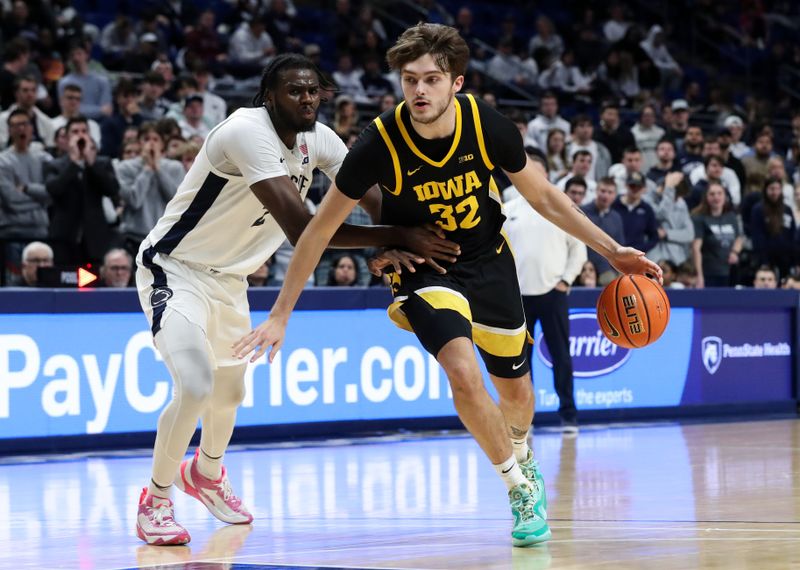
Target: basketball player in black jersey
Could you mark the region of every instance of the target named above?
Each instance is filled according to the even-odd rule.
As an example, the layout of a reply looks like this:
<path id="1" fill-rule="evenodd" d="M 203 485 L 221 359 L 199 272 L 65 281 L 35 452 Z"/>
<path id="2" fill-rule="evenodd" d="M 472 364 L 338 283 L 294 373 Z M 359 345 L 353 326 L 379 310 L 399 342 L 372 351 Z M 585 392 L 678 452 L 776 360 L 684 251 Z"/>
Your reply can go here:
<path id="1" fill-rule="evenodd" d="M 270 361 L 283 343 L 287 321 L 303 287 L 336 229 L 371 186 L 377 183 L 383 192 L 382 223 L 398 225 L 438 224 L 462 250 L 456 262 L 444 264 L 446 275 L 424 265 L 413 272 L 391 272 L 394 300 L 388 314 L 397 325 L 412 331 L 447 372 L 457 413 L 507 485 L 514 520 L 512 544 L 524 547 L 550 539 L 543 480 L 526 441 L 533 416 L 534 399 L 527 357 L 527 333 L 513 257 L 501 228 L 504 218 L 492 171 L 501 167 L 521 194 L 546 218 L 602 254 L 621 273 L 646 273 L 660 277 L 660 268 L 639 251 L 621 246 L 596 226 L 528 160 L 515 124 L 472 96 L 457 95 L 462 86 L 469 56 L 467 45 L 453 28 L 435 24 L 419 24 L 404 32 L 387 54 L 389 65 L 400 73 L 405 101 L 379 117 L 364 131 L 345 159 L 333 185 L 299 241 L 282 290 L 267 321 L 233 345 L 234 354 L 242 358 L 253 352 L 252 361 L 270 349 Z M 500 398 L 496 404 L 486 390 L 472 344 L 477 345 Z"/>

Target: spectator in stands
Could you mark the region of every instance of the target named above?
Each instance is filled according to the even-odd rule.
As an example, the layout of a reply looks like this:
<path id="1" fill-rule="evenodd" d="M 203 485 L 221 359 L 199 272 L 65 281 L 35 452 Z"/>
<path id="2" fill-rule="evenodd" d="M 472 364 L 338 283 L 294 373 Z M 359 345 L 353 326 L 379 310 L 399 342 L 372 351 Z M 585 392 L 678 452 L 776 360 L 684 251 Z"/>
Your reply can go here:
<path id="1" fill-rule="evenodd" d="M 729 168 L 734 171 L 739 181 L 740 188 L 744 188 L 746 181 L 746 172 L 741 160 L 734 155 L 731 150 L 732 138 L 730 129 L 724 127 L 718 131 L 717 139 L 720 147 L 720 155 L 723 159 L 725 167 Z"/>
<path id="2" fill-rule="evenodd" d="M 383 95 L 379 103 L 379 110 L 378 114 L 381 114 L 386 111 L 395 107 L 398 103 L 397 98 L 393 93 Z"/>
<path id="3" fill-rule="evenodd" d="M 635 99 L 640 94 L 641 88 L 639 80 L 638 69 L 635 64 L 632 54 L 628 51 L 613 49 L 607 55 L 605 60 L 598 69 L 598 77 L 612 96 L 627 104 L 627 102 Z"/>
<path id="4" fill-rule="evenodd" d="M 188 30 L 185 36 L 186 51 L 184 59 L 187 65 L 190 66 L 199 62 L 204 64 L 210 68 L 218 67 L 225 64 L 228 57 L 224 50 L 223 41 L 216 29 L 216 15 L 212 9 L 205 9 L 198 16 L 195 26 Z M 170 77 L 164 76 L 168 83 L 173 79 Z"/>
<path id="5" fill-rule="evenodd" d="M 682 144 L 689 126 L 689 121 L 690 115 L 688 102 L 684 99 L 677 99 L 671 102 L 670 109 L 669 127 L 667 131 L 667 136 L 676 142 L 676 151 L 680 154 L 683 150 Z"/>
<path id="6" fill-rule="evenodd" d="M 702 171 L 701 175 L 697 175 L 694 177 L 698 182 L 692 183 L 692 176 L 689 177 L 689 183 L 691 186 L 691 191 L 686 198 L 690 211 L 701 203 L 710 183 L 714 182 L 722 184 L 726 191 L 727 198 L 733 207 L 733 201 L 732 196 L 722 179 L 724 169 L 722 160 L 719 156 L 711 155 L 704 160 L 704 165 L 700 167 Z"/>
<path id="7" fill-rule="evenodd" d="M 123 211 L 120 230 L 124 237 L 126 249 L 135 255 L 141 242 L 162 215 L 168 202 L 175 194 L 180 183 L 186 174 L 182 163 L 164 157 L 164 140 L 158 133 L 154 123 L 143 123 L 139 130 L 139 140 L 141 147 L 141 156 L 119 163 L 116 171 L 119 184 L 119 195 L 126 205 Z"/>
<path id="8" fill-rule="evenodd" d="M 74 41 L 69 50 L 69 60 L 72 66 L 72 72 L 63 77 L 58 84 L 58 93 L 60 97 L 66 84 L 78 84 L 82 90 L 81 114 L 92 119 L 99 120 L 113 113 L 111 85 L 106 77 L 89 69 L 89 54 L 85 45 L 80 41 Z"/>
<path id="9" fill-rule="evenodd" d="M 341 94 L 348 95 L 358 102 L 368 102 L 361 80 L 363 74 L 363 70 L 354 66 L 352 58 L 349 53 L 344 53 L 339 55 L 337 62 L 337 67 L 332 76 L 339 88 Z"/>
<path id="10" fill-rule="evenodd" d="M 50 121 L 55 135 L 55 131 L 65 126 L 70 118 L 80 115 L 80 107 L 82 99 L 82 91 L 80 86 L 76 84 L 67 84 L 64 88 L 59 102 L 61 109 L 61 114 Z M 97 145 L 102 148 L 102 141 L 100 125 L 92 119 L 88 119 L 89 131 L 92 138 Z M 54 139 L 46 143 L 49 147 L 54 145 Z"/>
<path id="11" fill-rule="evenodd" d="M 623 244 L 647 253 L 656 245 L 659 239 L 659 227 L 652 205 L 642 200 L 646 187 L 644 176 L 637 172 L 632 172 L 626 182 L 627 190 L 625 194 L 617 197 L 612 207 L 622 218 L 625 237 Z"/>
<path id="12" fill-rule="evenodd" d="M 612 207 L 616 200 L 617 194 L 617 188 L 614 179 L 609 177 L 602 177 L 597 184 L 596 196 L 594 202 L 581 208 L 589 219 L 619 243 L 625 243 L 624 222 L 622 216 Z M 604 257 L 590 248 L 588 252 L 588 257 L 596 269 L 600 285 L 606 285 L 614 279 L 617 273 Z"/>
<path id="13" fill-rule="evenodd" d="M 559 129 L 566 133 L 571 132 L 570 124 L 558 114 L 558 100 L 555 94 L 551 90 L 542 94 L 539 103 L 539 114 L 532 120 L 528 124 L 528 135 L 532 138 L 537 141 L 538 148 L 545 149 L 548 133 L 554 129 Z"/>
<path id="14" fill-rule="evenodd" d="M 555 58 L 560 58 L 564 50 L 564 42 L 562 38 L 556 31 L 551 19 L 544 15 L 540 15 L 537 19 L 535 24 L 536 32 L 530 40 L 528 47 L 528 53 L 533 54 L 540 49 L 544 49 Z"/>
<path id="15" fill-rule="evenodd" d="M 705 138 L 702 152 L 703 162 L 703 166 L 697 165 L 689 174 L 689 184 L 696 185 L 700 180 L 712 178 L 720 180 L 727 191 L 734 207 L 737 208 L 741 201 L 741 188 L 738 176 L 733 170 L 725 166 L 725 162 L 721 154 L 721 147 L 716 137 L 710 136 Z M 715 157 L 718 161 L 713 166 L 714 173 L 709 175 L 709 161 L 710 157 Z"/>
<path id="16" fill-rule="evenodd" d="M 553 128 L 547 133 L 546 148 L 547 167 L 549 180 L 553 182 L 557 181 L 567 174 L 571 167 L 571 162 L 567 154 L 566 139 L 566 132 L 559 128 Z"/>
<path id="17" fill-rule="evenodd" d="M 133 141 L 128 141 L 123 144 L 123 148 L 119 159 L 115 159 L 115 165 L 122 161 L 132 159 L 138 157 L 141 153 L 141 145 L 138 140 Z"/>
<path id="18" fill-rule="evenodd" d="M 196 92 L 203 96 L 203 120 L 205 124 L 212 128 L 227 118 L 227 103 L 223 98 L 209 91 L 209 84 L 211 79 L 211 75 L 207 67 L 203 63 L 197 62 L 192 69 L 192 74 L 197 84 Z M 285 0 L 277 0 L 281 3 Z"/>
<path id="19" fill-rule="evenodd" d="M 688 260 L 678 267 L 677 276 L 676 275 L 677 281 L 674 287 L 677 287 L 679 283 L 682 287 L 678 288 L 696 288 L 697 284 L 697 272 L 693 261 Z"/>
<path id="20" fill-rule="evenodd" d="M 610 152 L 612 163 L 620 162 L 625 149 L 636 146 L 635 140 L 629 129 L 621 127 L 619 108 L 618 104 L 611 102 L 603 105 L 600 117 L 600 128 L 594 137 L 597 142 L 604 145 Z"/>
<path id="21" fill-rule="evenodd" d="M 196 157 L 200 153 L 201 146 L 192 142 L 186 142 L 181 145 L 178 153 L 178 157 L 185 171 L 188 172 L 193 164 Z"/>
<path id="22" fill-rule="evenodd" d="M 646 254 L 649 258 L 655 261 L 666 259 L 678 266 L 689 258 L 691 245 L 694 238 L 694 225 L 686 203 L 683 197 L 688 191 L 688 186 L 684 181 L 684 175 L 680 172 L 671 172 L 666 176 L 663 184 L 658 186 L 654 191 L 649 191 L 645 198 L 652 206 L 658 223 L 658 243 Z"/>
<path id="23" fill-rule="evenodd" d="M 760 192 L 763 188 L 764 182 L 768 176 L 768 163 L 769 159 L 772 155 L 773 145 L 772 137 L 767 133 L 762 132 L 756 138 L 752 154 L 745 156 L 741 159 L 745 168 L 746 176 L 745 194 L 752 192 Z"/>
<path id="24" fill-rule="evenodd" d="M 603 33 L 606 40 L 609 44 L 614 44 L 622 40 L 626 35 L 632 24 L 626 17 L 624 4 L 614 3 L 609 7 L 609 19 L 603 25 Z"/>
<path id="25" fill-rule="evenodd" d="M 332 263 L 328 278 L 327 285 L 332 286 L 349 287 L 358 285 L 358 266 L 354 257 L 348 254 L 344 254 L 335 258 Z"/>
<path id="26" fill-rule="evenodd" d="M 13 111 L 20 110 L 26 113 L 31 123 L 32 129 L 32 142 L 39 143 L 33 145 L 43 148 L 53 141 L 55 129 L 50 118 L 40 109 L 36 105 L 36 97 L 38 82 L 33 76 L 26 75 L 18 77 L 15 82 L 15 102 L 6 110 L 0 114 L 0 147 L 4 149 L 9 142 L 8 118 Z"/>
<path id="27" fill-rule="evenodd" d="M 604 145 L 593 140 L 594 128 L 590 118 L 585 115 L 577 115 L 572 122 L 572 139 L 568 147 L 568 155 L 572 157 L 574 162 L 575 153 L 579 150 L 586 150 L 592 155 L 592 164 L 590 170 L 585 177 L 592 180 L 606 176 L 612 163 L 610 152 Z"/>
<path id="28" fill-rule="evenodd" d="M 32 123 L 28 113 L 21 109 L 15 109 L 8 115 L 7 124 L 10 135 L 10 147 L 0 154 L 0 240 L 5 241 L 6 264 L 15 267 L 19 264 L 23 247 L 28 241 L 45 239 L 48 234 L 49 221 L 47 209 L 51 202 L 43 183 L 44 179 L 43 170 L 46 163 L 50 161 L 50 155 L 41 148 L 31 148 L 33 133 Z"/>
<path id="29" fill-rule="evenodd" d="M 692 125 L 687 128 L 681 147 L 682 149 L 678 156 L 678 163 L 683 173 L 688 177 L 692 170 L 698 166 L 702 166 L 704 163 L 702 152 L 704 142 L 703 131 L 699 126 Z"/>
<path id="30" fill-rule="evenodd" d="M 587 183 L 582 177 L 576 176 L 568 179 L 565 185 L 565 194 L 572 200 L 575 205 L 580 206 L 586 202 L 587 194 Z"/>
<path id="31" fill-rule="evenodd" d="M 52 217 L 50 225 L 50 239 L 54 246 L 56 261 L 60 264 L 81 264 L 89 262 L 99 265 L 104 254 L 117 243 L 117 235 L 106 219 L 103 206 L 103 196 L 116 199 L 119 187 L 110 158 L 105 156 L 98 156 L 97 147 L 90 138 L 86 117 L 78 116 L 68 120 L 67 127 L 69 142 L 69 154 L 49 163 L 45 170 L 45 181 L 47 190 L 53 200 Z"/>
<path id="32" fill-rule="evenodd" d="M 277 53 L 284 53 L 288 51 L 300 51 L 302 47 L 302 42 L 298 37 L 295 26 L 296 9 L 292 11 L 290 10 L 286 0 L 272 0 L 267 3 L 268 7 L 267 11 L 264 17 L 266 24 L 266 31 L 275 44 Z"/>
<path id="33" fill-rule="evenodd" d="M 643 174 L 642 167 L 642 155 L 638 148 L 632 145 L 624 149 L 622 157 L 622 162 L 612 165 L 608 171 L 608 175 L 616 180 L 618 193 L 621 196 L 626 194 L 627 190 L 627 183 L 633 174 Z M 646 191 L 651 192 L 656 190 L 656 184 L 650 179 L 643 177 Z"/>
<path id="34" fill-rule="evenodd" d="M 797 237 L 797 228 L 791 208 L 784 203 L 782 191 L 782 181 L 777 178 L 767 178 L 762 193 L 762 200 L 753 206 L 750 216 L 750 227 L 754 257 L 758 263 L 770 265 L 777 268 L 782 276 L 788 274 L 789 268 L 797 263 L 798 244 Z"/>
<path id="35" fill-rule="evenodd" d="M 268 261 L 263 264 L 254 272 L 247 276 L 248 285 L 251 287 L 262 287 L 267 285 L 269 279 L 270 269 L 270 262 Z"/>
<path id="36" fill-rule="evenodd" d="M 591 260 L 587 260 L 583 264 L 580 272 L 573 284 L 573 286 L 590 288 L 594 288 L 598 286 L 597 275 L 597 270 L 594 264 Z M 587 247 L 587 253 L 589 250 Z"/>
<path id="37" fill-rule="evenodd" d="M 103 29 L 100 38 L 100 43 L 103 53 L 103 63 L 105 67 L 111 70 L 121 70 L 126 68 L 126 59 L 133 54 L 137 47 L 138 43 L 138 39 L 128 16 L 123 13 L 118 12 L 114 20 L 106 25 Z"/>
<path id="38" fill-rule="evenodd" d="M 768 265 L 761 265 L 756 271 L 753 282 L 753 287 L 757 289 L 776 289 L 778 282 L 776 271 L 774 268 Z"/>
<path id="39" fill-rule="evenodd" d="M 229 68 L 231 72 L 245 77 L 257 74 L 272 58 L 276 52 L 272 39 L 265 30 L 264 21 L 258 17 L 247 22 L 243 22 L 231 37 L 229 44 Z"/>
<path id="40" fill-rule="evenodd" d="M 642 107 L 639 119 L 630 131 L 633 136 L 637 147 L 642 152 L 642 172 L 647 173 L 648 178 L 650 178 L 650 169 L 654 167 L 659 162 L 656 151 L 659 141 L 665 136 L 665 130 L 656 124 L 656 110 L 653 105 L 649 104 Z"/>
<path id="41" fill-rule="evenodd" d="M 540 73 L 538 81 L 539 87 L 546 90 L 553 90 L 570 95 L 574 99 L 587 103 L 591 103 L 591 96 L 595 87 L 596 73 L 584 69 L 576 64 L 573 50 L 567 48 L 561 57 Z"/>
<path id="42" fill-rule="evenodd" d="M 509 83 L 527 89 L 531 89 L 536 85 L 538 72 L 538 68 L 534 70 L 529 67 L 524 66 L 522 61 L 519 56 L 514 53 L 514 45 L 513 38 L 507 37 L 502 37 L 498 43 L 495 54 L 489 61 L 487 65 L 487 74 L 500 83 Z"/>
<path id="43" fill-rule="evenodd" d="M 100 281 L 100 285 L 104 287 L 119 288 L 130 287 L 133 274 L 133 258 L 126 250 L 119 248 L 111 248 L 104 256 L 102 265 L 99 271 Z"/>
<path id="44" fill-rule="evenodd" d="M 143 121 L 138 104 L 138 93 L 133 83 L 127 79 L 120 79 L 114 89 L 115 110 L 113 114 L 102 121 L 101 128 L 103 145 L 102 154 L 111 158 L 119 156 L 126 129 L 133 127 L 137 128 Z"/>
<path id="45" fill-rule="evenodd" d="M 371 55 L 364 58 L 364 71 L 360 80 L 366 97 L 373 103 L 379 103 L 381 98 L 385 95 L 393 93 L 393 85 L 383 75 L 381 71 L 381 63 L 377 56 Z"/>
<path id="46" fill-rule="evenodd" d="M 148 71 L 144 76 L 140 85 L 140 89 L 141 95 L 138 102 L 139 112 L 143 121 L 153 121 L 158 120 L 165 116 L 169 108 L 169 102 L 163 97 L 166 87 L 166 82 L 162 75 L 154 71 Z"/>
<path id="47" fill-rule="evenodd" d="M 7 38 L 3 51 L 3 65 L 0 69 L 0 109 L 6 109 L 15 103 L 15 80 L 23 74 L 30 61 L 30 47 L 27 41 L 23 38 L 17 38 Z"/>
<path id="48" fill-rule="evenodd" d="M 21 256 L 21 265 L 20 278 L 10 284 L 16 286 L 24 286 L 33 287 L 37 286 L 38 280 L 37 271 L 39 267 L 52 267 L 54 261 L 52 248 L 48 245 L 40 241 L 35 241 L 27 244 L 23 249 Z"/>
<path id="49" fill-rule="evenodd" d="M 783 200 L 788 208 L 792 209 L 794 205 L 794 188 L 789 181 L 784 163 L 784 159 L 777 155 L 773 155 L 768 161 L 767 166 L 767 178 L 780 180 L 782 184 L 782 192 Z"/>
<path id="50" fill-rule="evenodd" d="M 662 271 L 663 285 L 664 288 L 683 289 L 686 287 L 682 282 L 678 281 L 678 266 L 672 261 L 668 259 L 662 259 L 657 262 Z"/>
<path id="51" fill-rule="evenodd" d="M 204 140 L 211 130 L 204 121 L 204 103 L 203 96 L 197 93 L 194 93 L 187 96 L 183 101 L 183 116 L 178 121 L 183 138 L 188 140 L 196 136 Z"/>
<path id="52" fill-rule="evenodd" d="M 337 97 L 334 104 L 334 119 L 332 127 L 342 140 L 346 142 L 348 136 L 352 129 L 357 127 L 359 118 L 357 109 L 354 101 L 351 96 L 342 94 Z"/>
<path id="53" fill-rule="evenodd" d="M 717 182 L 711 182 L 700 205 L 692 211 L 695 228 L 695 237 L 692 243 L 692 259 L 697 276 L 695 284 L 696 288 L 729 286 L 731 279 L 731 267 L 738 264 L 743 245 L 743 238 L 739 222 L 723 186 Z"/>
<path id="54" fill-rule="evenodd" d="M 656 148 L 656 155 L 657 163 L 647 171 L 647 178 L 657 184 L 662 184 L 665 177 L 669 172 L 680 171 L 679 165 L 676 160 L 676 148 L 673 140 L 665 137 L 658 141 Z"/>
<path id="55" fill-rule="evenodd" d="M 68 137 L 66 131 L 66 125 L 57 129 L 55 134 L 53 147 L 46 149 L 53 158 L 60 158 L 68 153 Z"/>
<path id="56" fill-rule="evenodd" d="M 592 157 L 588 150 L 577 150 L 572 158 L 572 169 L 554 184 L 561 190 L 566 190 L 566 185 L 569 180 L 575 177 L 580 178 L 585 181 L 587 189 L 586 200 L 585 204 L 593 201 L 596 191 L 596 182 L 588 177 L 592 163 Z"/>
<path id="57" fill-rule="evenodd" d="M 740 160 L 752 152 L 751 148 L 747 144 L 743 142 L 743 137 L 745 126 L 743 119 L 736 115 L 729 115 L 724 121 L 723 125 L 730 133 L 731 138 L 730 147 L 731 153 Z"/>
<path id="58" fill-rule="evenodd" d="M 670 53 L 664 41 L 664 32 L 660 25 L 652 25 L 645 40 L 641 41 L 639 45 L 652 61 L 660 73 L 662 89 L 669 91 L 679 87 L 683 74 L 681 67 Z"/>

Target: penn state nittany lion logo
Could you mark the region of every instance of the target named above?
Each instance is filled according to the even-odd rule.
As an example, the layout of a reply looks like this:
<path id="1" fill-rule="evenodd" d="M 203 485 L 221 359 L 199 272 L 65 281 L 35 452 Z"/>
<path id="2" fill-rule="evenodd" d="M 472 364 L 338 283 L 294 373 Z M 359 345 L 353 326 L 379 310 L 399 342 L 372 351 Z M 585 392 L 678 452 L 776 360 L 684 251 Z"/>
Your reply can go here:
<path id="1" fill-rule="evenodd" d="M 151 293 L 149 300 L 152 308 L 165 304 L 173 295 L 173 292 L 170 288 L 166 287 L 162 287 L 154 289 Z"/>
<path id="2" fill-rule="evenodd" d="M 708 372 L 713 375 L 718 369 L 722 360 L 722 342 L 720 338 L 715 336 L 711 336 L 702 338 L 701 351 L 703 364 Z"/>

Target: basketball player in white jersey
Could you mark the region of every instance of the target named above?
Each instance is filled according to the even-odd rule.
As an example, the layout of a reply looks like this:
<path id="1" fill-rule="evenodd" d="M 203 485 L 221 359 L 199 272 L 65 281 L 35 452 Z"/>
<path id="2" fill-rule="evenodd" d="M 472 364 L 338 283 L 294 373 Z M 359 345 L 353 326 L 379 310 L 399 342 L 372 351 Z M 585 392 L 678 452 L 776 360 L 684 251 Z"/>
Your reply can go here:
<path id="1" fill-rule="evenodd" d="M 159 417 L 150 484 L 140 495 L 136 534 L 147 543 L 157 545 L 186 544 L 191 539 L 188 531 L 174 520 L 171 493 L 172 484 L 200 501 L 221 521 L 236 524 L 249 524 L 254 518 L 231 489 L 222 460 L 233 431 L 237 409 L 243 399 L 245 365 L 231 355 L 231 345 L 251 329 L 245 277 L 261 266 L 287 237 L 294 243 L 311 217 L 303 203 L 315 168 L 319 168 L 333 181 L 347 150 L 334 131 L 316 121 L 321 78 L 313 63 L 301 56 L 290 54 L 277 57 L 265 68 L 255 107 L 237 110 L 209 134 L 190 170 L 156 226 L 144 240 L 138 253 L 137 285 L 142 306 L 151 325 L 155 343 L 173 379 L 173 398 Z M 459 252 L 456 245 L 424 229 L 343 226 L 334 241 L 337 247 L 395 246 L 419 253 L 422 259 L 450 259 Z M 199 420 L 203 421 L 200 444 L 193 459 L 182 461 Z"/>

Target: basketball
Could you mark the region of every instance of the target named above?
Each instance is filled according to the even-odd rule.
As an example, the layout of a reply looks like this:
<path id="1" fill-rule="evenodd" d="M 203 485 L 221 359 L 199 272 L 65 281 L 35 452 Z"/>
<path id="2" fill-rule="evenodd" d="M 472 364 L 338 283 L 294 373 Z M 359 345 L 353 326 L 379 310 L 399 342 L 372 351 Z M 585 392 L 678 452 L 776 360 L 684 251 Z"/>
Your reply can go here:
<path id="1" fill-rule="evenodd" d="M 601 329 L 607 338 L 616 345 L 626 348 L 640 348 L 653 343 L 662 335 L 669 321 L 670 303 L 664 290 L 656 280 L 640 275 L 621 275 L 605 287 L 597 301 L 597 318 Z"/>

